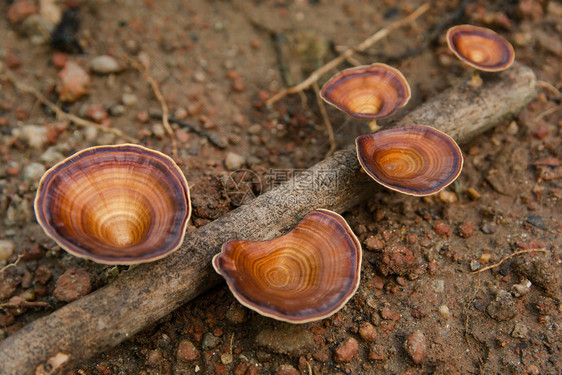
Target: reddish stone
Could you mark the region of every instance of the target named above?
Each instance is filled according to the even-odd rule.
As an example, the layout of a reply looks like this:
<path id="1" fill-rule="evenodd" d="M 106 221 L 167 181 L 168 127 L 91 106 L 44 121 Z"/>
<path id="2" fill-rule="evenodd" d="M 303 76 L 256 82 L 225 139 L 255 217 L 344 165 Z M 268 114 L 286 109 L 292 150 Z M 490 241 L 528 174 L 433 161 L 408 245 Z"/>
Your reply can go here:
<path id="1" fill-rule="evenodd" d="M 444 223 L 439 221 L 440 222 L 436 222 L 433 227 L 434 231 L 437 235 L 445 235 L 450 236 L 451 232 L 450 226 Z"/>
<path id="2" fill-rule="evenodd" d="M 176 352 L 176 356 L 179 361 L 189 362 L 199 357 L 200 356 L 200 352 L 191 341 L 187 340 L 182 340 L 179 344 Z"/>
<path id="3" fill-rule="evenodd" d="M 360 327 L 359 332 L 360 337 L 365 341 L 370 342 L 375 340 L 377 336 L 375 328 L 371 323 L 365 323 Z"/>
<path id="4" fill-rule="evenodd" d="M 364 243 L 368 250 L 379 250 L 383 249 L 384 245 L 384 242 L 374 236 L 371 236 L 365 240 Z"/>
<path id="5" fill-rule="evenodd" d="M 419 364 L 423 361 L 427 353 L 427 348 L 425 336 L 421 331 L 416 331 L 410 335 L 407 339 L 404 345 L 406 351 L 410 356 L 414 362 L 414 363 Z"/>
<path id="6" fill-rule="evenodd" d="M 402 275 L 409 275 L 417 271 L 418 267 L 415 263 L 416 256 L 410 249 L 400 246 L 394 245 L 384 250 L 384 252 L 379 265 L 379 269 L 384 276 L 391 274 Z"/>
<path id="7" fill-rule="evenodd" d="M 35 280 L 37 283 L 44 284 L 48 282 L 51 278 L 52 277 L 52 273 L 48 266 L 44 265 L 40 265 L 35 272 Z"/>
<path id="8" fill-rule="evenodd" d="M 325 346 L 316 351 L 313 355 L 313 358 L 318 361 L 321 362 L 325 363 L 329 361 L 330 359 L 331 352 L 329 348 Z"/>
<path id="9" fill-rule="evenodd" d="M 415 244 L 416 243 L 418 239 L 417 234 L 413 233 L 409 233 L 407 236 L 407 242 L 411 245 Z"/>
<path id="10" fill-rule="evenodd" d="M 88 88 L 90 81 L 90 75 L 76 63 L 72 61 L 68 61 L 63 69 L 59 72 L 58 76 L 57 91 L 58 91 L 60 100 L 64 102 L 73 102 L 77 100 L 88 93 Z"/>
<path id="11" fill-rule="evenodd" d="M 354 338 L 350 337 L 335 350 L 334 358 L 335 362 L 340 363 L 345 363 L 350 362 L 353 357 L 358 353 L 359 346 L 358 341 Z"/>
<path id="12" fill-rule="evenodd" d="M 11 53 L 9 53 L 5 58 L 5 63 L 8 68 L 13 70 L 19 68 L 22 64 L 22 63 L 21 59 L 17 56 Z"/>
<path id="13" fill-rule="evenodd" d="M 148 112 L 146 111 L 138 111 L 136 115 L 137 120 L 141 122 L 142 123 L 146 123 L 149 121 L 150 117 Z"/>
<path id="14" fill-rule="evenodd" d="M 87 108 L 86 112 L 86 116 L 92 120 L 98 123 L 99 123 L 108 118 L 109 115 L 108 112 L 103 106 L 99 105 L 92 105 Z"/>
<path id="15" fill-rule="evenodd" d="M 299 375 L 299 374 L 298 370 L 293 367 L 292 365 L 288 364 L 282 364 L 276 368 L 275 373 L 277 375 Z"/>
<path id="16" fill-rule="evenodd" d="M 90 293 L 92 288 L 90 276 L 87 271 L 81 268 L 69 268 L 64 274 L 60 276 L 56 283 L 55 289 L 53 293 L 58 300 L 66 302 L 72 302 Z"/>
<path id="17" fill-rule="evenodd" d="M 68 60 L 68 54 L 60 52 L 57 52 L 52 55 L 51 60 L 53 64 L 56 68 L 60 69 L 64 68 L 65 65 Z"/>
<path id="18" fill-rule="evenodd" d="M 458 228 L 460 236 L 464 238 L 468 238 L 472 236 L 476 228 L 475 227 L 470 221 L 465 221 L 467 222 L 462 223 Z"/>
<path id="19" fill-rule="evenodd" d="M 34 14 L 38 11 L 36 6 L 32 2 L 25 0 L 18 0 L 12 4 L 8 10 L 7 16 L 9 21 L 13 24 L 16 24 L 22 21 L 26 18 Z"/>

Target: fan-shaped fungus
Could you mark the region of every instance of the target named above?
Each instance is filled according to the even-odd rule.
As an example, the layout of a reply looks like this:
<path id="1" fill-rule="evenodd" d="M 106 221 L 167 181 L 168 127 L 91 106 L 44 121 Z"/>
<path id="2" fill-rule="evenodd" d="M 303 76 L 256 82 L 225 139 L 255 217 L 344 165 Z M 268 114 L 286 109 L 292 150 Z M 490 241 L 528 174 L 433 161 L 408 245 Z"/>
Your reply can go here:
<path id="1" fill-rule="evenodd" d="M 507 40 L 490 29 L 469 25 L 459 25 L 450 28 L 447 32 L 446 37 L 447 43 L 452 52 L 462 61 L 475 69 L 488 72 L 496 72 L 504 70 L 508 68 L 512 65 L 515 56 L 513 47 Z M 481 79 L 476 70 L 473 70 L 471 85 L 476 86 L 481 85 Z"/>
<path id="2" fill-rule="evenodd" d="M 462 170 L 463 159 L 461 151 L 455 141 L 447 135 L 429 126 L 412 126 L 383 130 L 373 134 L 363 135 L 356 139 L 357 155 L 359 161 L 366 173 L 379 183 L 386 187 L 409 195 L 420 196 L 430 195 L 438 192 L 454 181 Z"/>
<path id="3" fill-rule="evenodd" d="M 355 67 L 341 71 L 325 83 L 320 93 L 321 97 L 328 103 L 356 118 L 372 120 L 369 125 L 372 131 L 378 128 L 376 120 L 391 116 L 400 108 L 406 105 L 411 95 L 409 84 L 400 71 L 385 64 L 377 63 L 371 65 Z"/>
<path id="4" fill-rule="evenodd" d="M 105 264 L 132 264 L 152 261 L 168 255 L 181 245 L 191 210 L 188 185 L 182 172 L 172 159 L 161 153 L 138 145 L 127 144 L 123 145 L 93 147 L 81 151 L 62 161 L 47 171 L 40 181 L 35 201 L 35 211 L 38 222 L 49 237 L 71 254 Z"/>
<path id="5" fill-rule="evenodd" d="M 213 265 L 216 271 L 225 278 L 230 289 L 239 302 L 265 316 L 292 323 L 303 323 L 323 319 L 337 312 L 354 294 L 359 284 L 361 265 L 361 245 L 344 219 L 336 213 L 324 209 L 311 212 L 289 233 L 271 241 L 253 242 L 237 240 L 231 240 L 224 244 L 222 251 L 213 258 Z"/>

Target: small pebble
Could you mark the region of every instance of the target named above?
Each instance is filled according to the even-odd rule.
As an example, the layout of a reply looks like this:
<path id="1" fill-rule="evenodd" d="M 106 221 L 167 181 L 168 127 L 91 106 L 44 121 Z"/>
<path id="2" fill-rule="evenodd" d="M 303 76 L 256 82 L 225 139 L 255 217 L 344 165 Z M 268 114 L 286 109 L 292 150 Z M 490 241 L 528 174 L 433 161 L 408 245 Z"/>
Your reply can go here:
<path id="1" fill-rule="evenodd" d="M 137 103 L 138 102 L 138 98 L 135 94 L 131 93 L 124 93 L 121 98 L 122 102 L 125 106 L 131 106 Z"/>
<path id="2" fill-rule="evenodd" d="M 90 276 L 86 270 L 81 268 L 71 268 L 58 278 L 53 295 L 59 300 L 65 302 L 72 302 L 90 293 L 92 288 Z"/>
<path id="3" fill-rule="evenodd" d="M 479 270 L 481 267 L 480 263 L 476 260 L 474 260 L 474 259 L 470 261 L 470 268 L 472 272 Z"/>
<path id="4" fill-rule="evenodd" d="M 376 331 L 374 327 L 371 323 L 364 323 L 359 329 L 359 334 L 362 339 L 367 342 L 375 341 L 375 340 L 377 336 Z"/>
<path id="5" fill-rule="evenodd" d="M 364 243 L 368 250 L 382 250 L 384 247 L 384 242 L 376 237 L 375 236 L 371 236 L 365 240 Z"/>
<path id="6" fill-rule="evenodd" d="M 179 344 L 176 352 L 176 356 L 177 360 L 185 362 L 191 361 L 199 357 L 200 353 L 199 351 L 191 341 L 187 340 L 181 340 Z"/>
<path id="7" fill-rule="evenodd" d="M 45 162 L 48 165 L 53 165 L 60 161 L 60 160 L 64 159 L 64 156 L 59 152 L 58 152 L 54 146 L 52 146 L 47 149 L 40 157 L 41 161 Z"/>
<path id="8" fill-rule="evenodd" d="M 449 191 L 445 190 L 441 190 L 439 193 L 439 198 L 441 202 L 450 204 L 458 201 L 458 197 L 457 197 L 456 193 Z"/>
<path id="9" fill-rule="evenodd" d="M 33 125 L 25 125 L 20 128 L 16 128 L 12 131 L 12 135 L 16 136 L 19 139 L 26 142 L 30 147 L 37 149 L 42 149 L 47 142 L 47 129 L 45 126 Z"/>
<path id="10" fill-rule="evenodd" d="M 481 231 L 486 234 L 491 234 L 495 233 L 495 228 L 492 224 L 488 223 L 483 223 L 481 227 Z"/>
<path id="11" fill-rule="evenodd" d="M 440 305 L 438 309 L 440 315 L 445 319 L 449 319 L 451 316 L 451 314 L 449 308 L 445 305 Z"/>
<path id="12" fill-rule="evenodd" d="M 229 353 L 223 353 L 220 358 L 221 358 L 221 362 L 225 365 L 231 364 L 233 361 L 233 355 Z"/>
<path id="13" fill-rule="evenodd" d="M 19 23 L 31 15 L 37 13 L 38 9 L 33 3 L 33 1 L 23 0 L 17 0 L 8 8 L 7 15 L 9 21 L 13 24 Z"/>
<path id="14" fill-rule="evenodd" d="M 528 279 L 525 279 L 518 284 L 513 285 L 512 290 L 512 294 L 516 297 L 520 297 L 527 294 L 530 291 L 532 284 Z"/>
<path id="15" fill-rule="evenodd" d="M 406 351 L 412 359 L 414 363 L 418 364 L 422 363 L 426 355 L 427 348 L 425 336 L 421 331 L 416 331 L 410 335 L 405 342 L 404 347 Z"/>
<path id="16" fill-rule="evenodd" d="M 78 64 L 72 61 L 68 61 L 58 75 L 57 90 L 60 100 L 64 102 L 73 102 L 77 100 L 88 93 L 88 88 L 90 81 L 90 77 L 86 71 Z"/>
<path id="17" fill-rule="evenodd" d="M 246 163 L 246 159 L 241 155 L 231 152 L 229 152 L 226 157 L 224 162 L 227 169 L 231 171 L 237 170 L 242 168 L 242 166 Z"/>
<path id="18" fill-rule="evenodd" d="M 507 133 L 511 135 L 515 135 L 518 133 L 519 129 L 519 128 L 516 121 L 512 121 L 509 125 L 507 129 Z"/>
<path id="19" fill-rule="evenodd" d="M 179 108 L 177 108 L 174 112 L 174 116 L 176 119 L 183 120 L 187 118 L 189 113 L 188 112 L 185 108 L 181 107 Z"/>
<path id="20" fill-rule="evenodd" d="M 469 196 L 472 200 L 478 200 L 480 197 L 481 196 L 479 192 L 475 189 L 471 187 L 467 189 L 467 192 Z"/>
<path id="21" fill-rule="evenodd" d="M 112 116 L 117 117 L 123 115 L 125 111 L 125 107 L 124 106 L 119 104 L 114 104 L 116 105 L 112 105 L 109 109 L 109 114 Z"/>
<path id="22" fill-rule="evenodd" d="M 437 235 L 445 235 L 450 236 L 451 232 L 449 225 L 439 221 L 440 222 L 436 222 L 433 227 L 434 231 Z"/>
<path id="23" fill-rule="evenodd" d="M 240 324 L 244 322 L 246 317 L 246 311 L 245 307 L 240 304 L 236 302 L 233 302 L 228 309 L 225 315 L 226 319 L 231 323 L 236 324 Z"/>
<path id="24" fill-rule="evenodd" d="M 45 166 L 42 164 L 33 162 L 24 167 L 23 171 L 23 175 L 24 181 L 29 184 L 33 184 L 38 183 L 41 178 L 46 170 Z"/>
<path id="25" fill-rule="evenodd" d="M 0 262 L 5 261 L 6 261 L 11 257 L 13 253 L 15 248 L 15 244 L 12 241 L 8 240 L 0 240 Z"/>
<path id="26" fill-rule="evenodd" d="M 86 113 L 85 113 L 87 117 L 96 122 L 99 123 L 108 118 L 109 115 L 108 112 L 103 106 L 99 105 L 92 105 L 87 108 Z"/>
<path id="27" fill-rule="evenodd" d="M 250 134 L 255 135 L 259 134 L 262 130 L 262 126 L 259 124 L 254 124 L 249 127 L 248 126 L 247 132 Z"/>
<path id="28" fill-rule="evenodd" d="M 278 366 L 275 371 L 275 375 L 299 375 L 299 371 L 296 368 L 289 364 L 283 364 L 279 366 Z"/>
<path id="29" fill-rule="evenodd" d="M 121 67 L 118 61 L 114 57 L 107 55 L 102 55 L 93 58 L 90 62 L 90 68 L 94 73 L 101 74 L 107 74 L 116 73 L 120 71 Z"/>
<path id="30" fill-rule="evenodd" d="M 204 335 L 201 345 L 203 350 L 208 350 L 206 349 L 214 348 L 219 344 L 220 340 L 220 338 L 216 336 L 209 332 Z"/>
<path id="31" fill-rule="evenodd" d="M 165 136 L 165 130 L 162 124 L 158 123 L 154 124 L 153 124 L 151 128 L 153 134 L 156 138 L 161 139 Z"/>
<path id="32" fill-rule="evenodd" d="M 515 325 L 511 334 L 512 337 L 518 338 L 525 339 L 528 337 L 529 329 L 526 325 L 520 322 L 516 322 Z"/>
<path id="33" fill-rule="evenodd" d="M 480 257 L 480 261 L 483 263 L 488 263 L 490 261 L 491 257 L 491 253 L 482 253 Z"/>
<path id="34" fill-rule="evenodd" d="M 353 357 L 358 353 L 359 346 L 358 342 L 354 337 L 350 337 L 335 350 L 334 357 L 335 362 L 340 363 L 345 363 L 350 362 Z"/>
<path id="35" fill-rule="evenodd" d="M 475 227 L 470 221 L 467 221 L 463 223 L 458 227 L 459 233 L 459 235 L 464 238 L 468 238 L 472 236 L 476 228 Z"/>

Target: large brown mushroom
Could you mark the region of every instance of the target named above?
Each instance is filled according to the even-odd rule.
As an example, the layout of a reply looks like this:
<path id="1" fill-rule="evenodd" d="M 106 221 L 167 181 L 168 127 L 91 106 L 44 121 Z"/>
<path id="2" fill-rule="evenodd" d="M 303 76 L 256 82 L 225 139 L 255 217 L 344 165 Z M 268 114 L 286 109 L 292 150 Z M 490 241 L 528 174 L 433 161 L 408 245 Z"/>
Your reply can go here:
<path id="1" fill-rule="evenodd" d="M 437 193 L 455 180 L 462 170 L 463 160 L 462 153 L 455 141 L 446 134 L 428 126 L 413 125 L 405 127 L 382 130 L 373 134 L 363 135 L 356 139 L 357 156 L 360 163 L 367 174 L 380 184 L 390 189 L 414 196 L 424 196 Z"/>
<path id="2" fill-rule="evenodd" d="M 65 250 L 73 255 L 106 264 L 132 264 L 152 261 L 168 255 L 181 245 L 191 210 L 188 185 L 182 172 L 172 159 L 162 153 L 138 145 L 127 144 L 112 146 L 101 146 L 85 149 L 62 161 L 47 171 L 40 181 L 35 201 L 35 211 L 37 220 L 46 233 L 50 237 Z"/>
<path id="3" fill-rule="evenodd" d="M 335 212 L 321 209 L 308 214 L 291 232 L 274 240 L 257 242 L 231 240 L 224 244 L 222 251 L 213 258 L 213 268 L 225 278 L 230 289 L 239 302 L 261 314 L 279 320 L 294 323 L 303 323 L 323 319 L 337 312 L 354 294 L 359 284 L 361 265 L 361 245 L 344 219 Z"/>
<path id="4" fill-rule="evenodd" d="M 477 71 L 496 72 L 504 70 L 510 67 L 514 61 L 515 56 L 513 46 L 504 38 L 490 29 L 471 25 L 460 25 L 449 28 L 446 35 L 447 45 L 451 50 L 461 61 L 474 68 L 471 85 L 476 86 L 481 85 L 481 79 Z"/>
<path id="5" fill-rule="evenodd" d="M 376 120 L 388 117 L 395 113 L 398 109 L 406 105 L 411 96 L 409 84 L 401 72 L 397 69 L 381 63 L 376 63 L 371 65 L 355 67 L 341 71 L 324 84 L 320 94 L 323 100 L 355 118 L 372 120 L 369 124 L 372 131 L 378 129 Z"/>

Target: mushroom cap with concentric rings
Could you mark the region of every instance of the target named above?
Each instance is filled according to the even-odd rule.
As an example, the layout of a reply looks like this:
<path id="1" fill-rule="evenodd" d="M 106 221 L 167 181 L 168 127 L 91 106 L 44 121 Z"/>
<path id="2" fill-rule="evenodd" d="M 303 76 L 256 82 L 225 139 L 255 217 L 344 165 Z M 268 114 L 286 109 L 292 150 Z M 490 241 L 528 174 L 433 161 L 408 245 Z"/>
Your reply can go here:
<path id="1" fill-rule="evenodd" d="M 406 79 L 399 70 L 382 63 L 376 63 L 368 66 L 359 66 L 341 71 L 324 84 L 319 96 L 328 103 L 356 118 L 373 120 L 385 118 L 392 115 L 400 108 L 406 105 L 411 95 L 410 87 Z"/>
<path id="2" fill-rule="evenodd" d="M 420 196 L 430 195 L 438 192 L 454 181 L 461 172 L 463 163 L 462 152 L 454 140 L 446 134 L 428 126 L 413 125 L 404 127 L 384 130 L 371 134 L 363 135 L 356 139 L 356 146 L 358 159 L 366 173 L 383 186 L 409 195 Z"/>
<path id="3" fill-rule="evenodd" d="M 446 37 L 447 43 L 452 52 L 462 61 L 471 66 L 482 71 L 495 72 L 504 70 L 510 67 L 514 61 L 515 55 L 512 45 L 504 38 L 490 29 L 469 25 L 459 25 L 450 28 L 447 32 Z"/>
<path id="4" fill-rule="evenodd" d="M 40 181 L 34 205 L 36 217 L 46 234 L 65 250 L 73 255 L 106 264 L 132 264 L 152 261 L 164 257 L 178 248 L 182 243 L 191 210 L 188 184 L 181 170 L 172 159 L 163 153 L 133 144 L 102 146 L 85 149 L 62 161 L 47 171 Z"/>
<path id="5" fill-rule="evenodd" d="M 325 318 L 340 310 L 354 294 L 359 285 L 361 264 L 361 245 L 344 218 L 334 212 L 322 209 L 311 212 L 290 232 L 274 240 L 256 242 L 236 240 L 231 240 L 224 244 L 221 252 L 214 257 L 212 263 L 215 270 L 225 278 L 230 289 L 239 302 L 265 316 L 292 323 L 304 323 Z"/>

